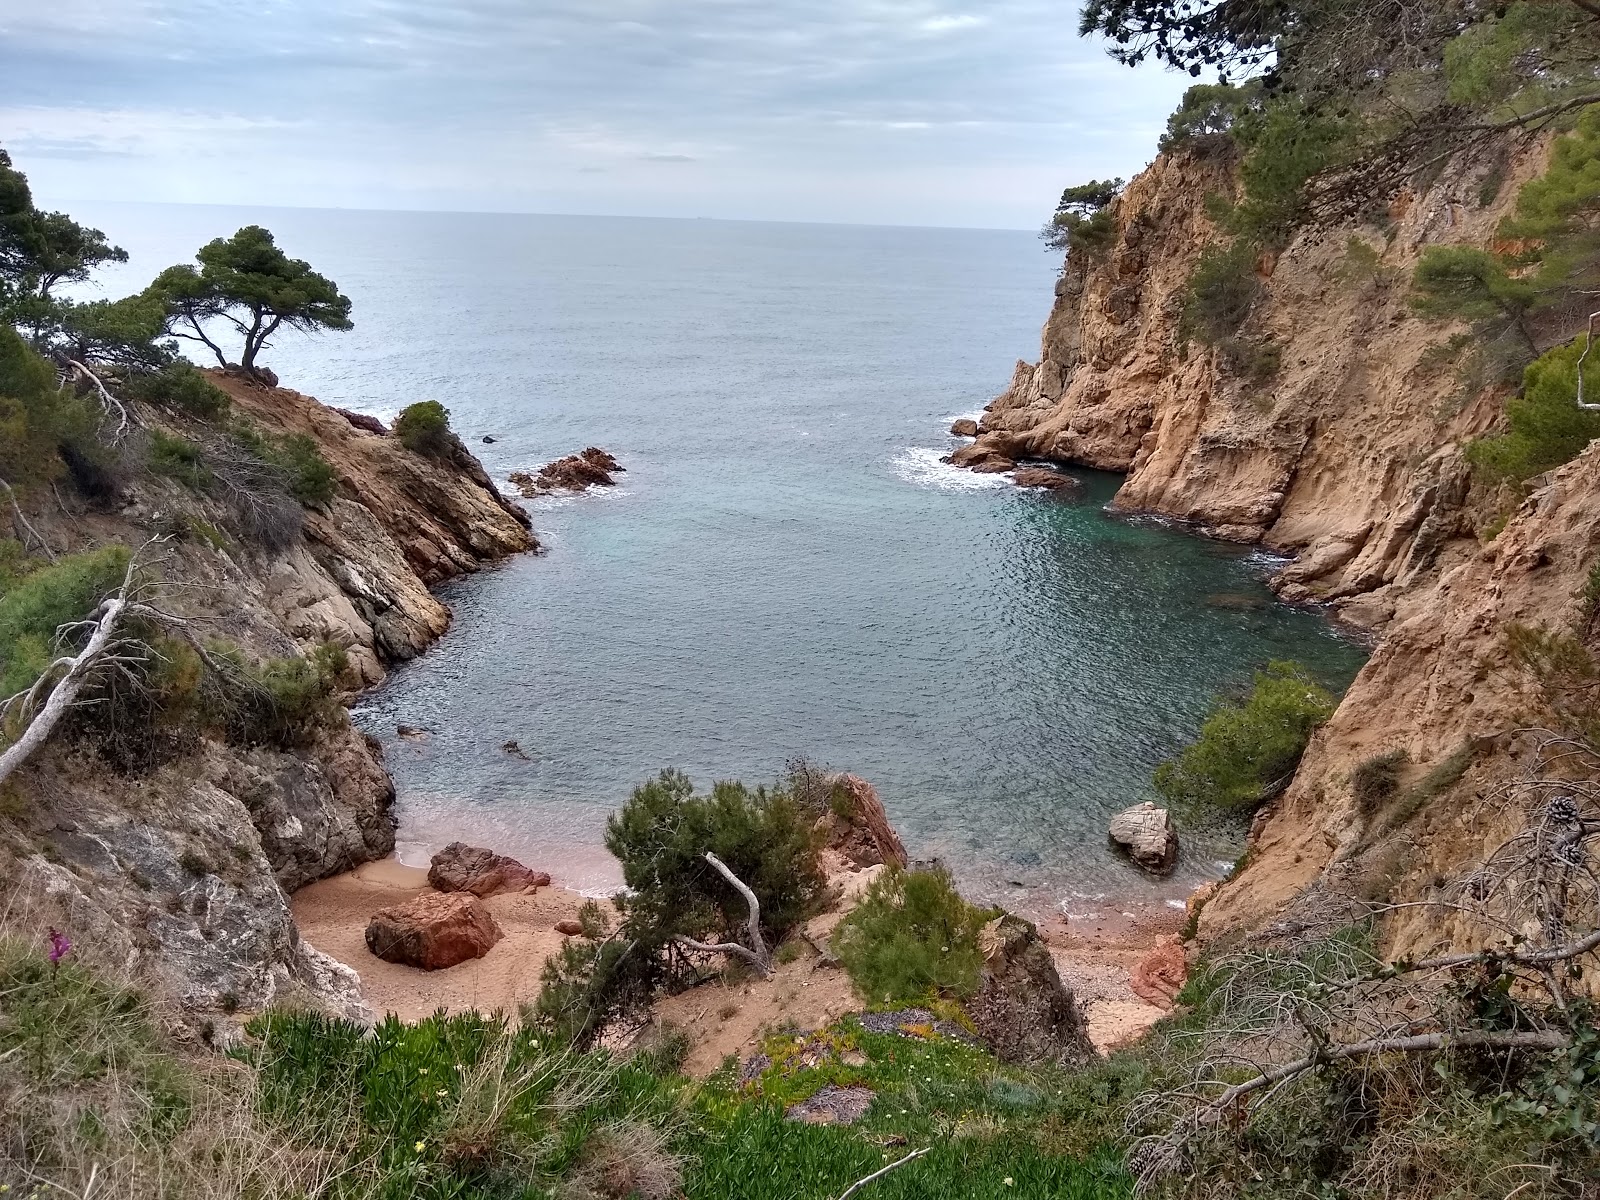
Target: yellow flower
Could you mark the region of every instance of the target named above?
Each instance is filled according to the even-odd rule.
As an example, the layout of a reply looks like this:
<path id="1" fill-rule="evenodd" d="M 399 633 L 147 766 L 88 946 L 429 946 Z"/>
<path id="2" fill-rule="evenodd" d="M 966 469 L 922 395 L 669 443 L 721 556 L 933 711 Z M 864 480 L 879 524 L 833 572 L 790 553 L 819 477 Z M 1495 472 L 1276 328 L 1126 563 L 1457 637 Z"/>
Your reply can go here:
<path id="1" fill-rule="evenodd" d="M 1003 1184 L 1008 1187 L 1014 1186 L 1014 1179 L 1008 1176 L 1003 1179 Z"/>
<path id="2" fill-rule="evenodd" d="M 429 1074 L 428 1068 L 419 1068 L 419 1074 L 424 1075 L 424 1076 Z"/>
<path id="3" fill-rule="evenodd" d="M 441 1088 L 436 1091 L 436 1097 L 445 1097 L 449 1095 L 448 1089 Z"/>
<path id="4" fill-rule="evenodd" d="M 416 1152 L 420 1153 L 425 1149 L 426 1143 L 422 1140 L 418 1140 L 414 1146 Z"/>

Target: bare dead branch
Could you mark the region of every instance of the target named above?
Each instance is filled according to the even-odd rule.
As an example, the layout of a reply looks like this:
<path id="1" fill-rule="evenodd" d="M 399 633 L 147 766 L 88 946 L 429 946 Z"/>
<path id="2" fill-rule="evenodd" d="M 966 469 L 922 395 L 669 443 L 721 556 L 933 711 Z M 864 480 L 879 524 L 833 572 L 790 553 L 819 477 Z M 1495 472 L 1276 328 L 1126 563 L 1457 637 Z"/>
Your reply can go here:
<path id="1" fill-rule="evenodd" d="M 748 946 L 734 942 L 718 943 L 703 943 L 683 935 L 677 936 L 673 941 L 689 950 L 704 953 L 718 953 L 739 958 L 749 964 L 767 978 L 772 974 L 772 960 L 760 929 L 759 902 L 754 892 L 716 855 L 708 851 L 702 857 L 745 898 L 748 910 L 747 927 Z"/>
<path id="2" fill-rule="evenodd" d="M 925 1147 L 914 1151 L 853 1183 L 836 1200 L 847 1200 L 865 1186 L 888 1174 L 892 1171 L 930 1152 L 931 1147 Z"/>
<path id="3" fill-rule="evenodd" d="M 0 477 L 0 488 L 4 489 L 10 502 L 15 519 L 25 534 L 37 541 L 50 562 L 57 562 L 57 556 L 48 542 L 27 519 L 21 509 L 11 485 Z"/>
<path id="4" fill-rule="evenodd" d="M 100 378 L 88 367 L 78 360 L 66 359 L 67 366 L 71 368 L 75 376 L 91 384 L 98 394 L 104 407 L 118 418 L 118 425 L 111 435 L 112 443 L 117 442 L 124 436 L 129 425 L 132 421 L 126 407 L 111 392 Z"/>

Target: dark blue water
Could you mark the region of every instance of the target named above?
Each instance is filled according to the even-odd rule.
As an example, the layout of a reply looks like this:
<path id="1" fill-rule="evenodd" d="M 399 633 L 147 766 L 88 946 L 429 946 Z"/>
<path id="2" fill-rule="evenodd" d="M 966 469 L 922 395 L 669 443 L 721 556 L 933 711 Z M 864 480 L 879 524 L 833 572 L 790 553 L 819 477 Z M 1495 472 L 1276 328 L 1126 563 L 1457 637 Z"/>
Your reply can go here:
<path id="1" fill-rule="evenodd" d="M 1314 615 L 1271 604 L 1260 556 L 1101 511 L 1117 481 L 1093 476 L 1087 502 L 1065 502 L 941 465 L 951 418 L 975 412 L 1035 350 L 1056 265 L 1026 233 L 621 219 L 121 207 L 93 215 L 134 253 L 130 284 L 251 219 L 270 225 L 287 248 L 336 278 L 355 303 L 356 331 L 317 339 L 287 339 L 266 357 L 287 383 L 330 402 L 388 416 L 415 399 L 440 399 L 496 476 L 598 443 L 629 467 L 617 491 L 531 505 L 547 554 L 521 559 L 446 589 L 458 621 L 441 645 L 361 704 L 358 719 L 387 743 L 400 794 L 401 836 L 412 854 L 460 836 L 500 845 L 581 886 L 615 877 L 598 841 L 605 816 L 649 773 L 674 764 L 698 779 L 769 780 L 798 754 L 871 778 L 914 853 L 944 855 L 975 890 L 1015 900 L 1018 886 L 1079 912 L 1101 893 L 1160 900 L 1215 869 L 1228 846 L 1196 843 L 1177 882 L 1152 886 L 1107 850 L 1106 816 L 1148 794 L 1151 769 L 1193 735 L 1212 699 L 1272 658 L 1300 658 L 1335 685 L 1351 677 L 1362 656 Z M 435 731 L 420 744 L 393 738 L 397 721 Z M 514 737 L 530 760 L 501 752 Z"/>

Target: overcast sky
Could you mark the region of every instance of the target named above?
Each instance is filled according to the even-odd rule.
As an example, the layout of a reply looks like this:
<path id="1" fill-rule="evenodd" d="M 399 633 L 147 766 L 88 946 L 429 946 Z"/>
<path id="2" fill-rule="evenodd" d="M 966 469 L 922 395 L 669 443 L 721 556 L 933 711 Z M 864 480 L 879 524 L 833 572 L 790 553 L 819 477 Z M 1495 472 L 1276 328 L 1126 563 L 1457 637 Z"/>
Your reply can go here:
<path id="1" fill-rule="evenodd" d="M 335 207 L 528 211 L 1037 228 L 1065 184 L 1135 171 L 1153 156 L 1156 137 L 1188 79 L 1153 69 L 1122 69 L 1077 35 L 1074 0 L 627 0 L 0 0 L 0 141 L 30 176 L 41 204 L 68 209 L 85 198 Z"/>

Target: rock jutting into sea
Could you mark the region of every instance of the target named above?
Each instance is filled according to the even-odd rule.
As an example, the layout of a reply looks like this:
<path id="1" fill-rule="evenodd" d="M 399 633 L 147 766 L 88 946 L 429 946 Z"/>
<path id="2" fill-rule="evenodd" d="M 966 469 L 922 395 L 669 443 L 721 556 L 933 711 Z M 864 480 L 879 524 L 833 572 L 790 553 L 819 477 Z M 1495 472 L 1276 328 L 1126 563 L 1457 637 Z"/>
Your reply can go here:
<path id="1" fill-rule="evenodd" d="M 561 490 L 580 492 L 594 486 L 615 486 L 614 475 L 626 470 L 612 454 L 598 447 L 589 447 L 581 451 L 550 462 L 541 467 L 536 474 L 525 471 L 513 471 L 508 478 L 524 498 L 533 498 Z"/>

